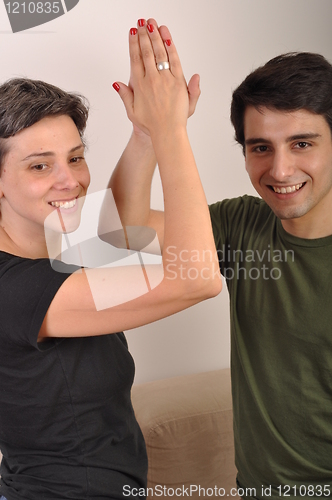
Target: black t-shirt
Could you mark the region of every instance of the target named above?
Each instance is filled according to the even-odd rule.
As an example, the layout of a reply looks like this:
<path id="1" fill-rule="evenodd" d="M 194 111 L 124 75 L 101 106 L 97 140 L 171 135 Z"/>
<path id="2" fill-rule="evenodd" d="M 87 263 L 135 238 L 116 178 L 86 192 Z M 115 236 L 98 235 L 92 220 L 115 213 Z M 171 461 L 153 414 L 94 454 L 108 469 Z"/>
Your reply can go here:
<path id="1" fill-rule="evenodd" d="M 68 273 L 54 271 L 47 259 L 24 259 L 0 251 L 0 448 L 3 454 L 0 493 L 10 500 L 92 499 L 99 500 L 124 498 L 123 489 L 146 487 L 147 459 L 143 437 L 135 418 L 130 398 L 130 392 L 134 374 L 134 364 L 123 333 L 92 337 L 53 339 L 37 344 L 38 333 L 48 308 L 58 289 L 72 271 L 69 267 Z"/>

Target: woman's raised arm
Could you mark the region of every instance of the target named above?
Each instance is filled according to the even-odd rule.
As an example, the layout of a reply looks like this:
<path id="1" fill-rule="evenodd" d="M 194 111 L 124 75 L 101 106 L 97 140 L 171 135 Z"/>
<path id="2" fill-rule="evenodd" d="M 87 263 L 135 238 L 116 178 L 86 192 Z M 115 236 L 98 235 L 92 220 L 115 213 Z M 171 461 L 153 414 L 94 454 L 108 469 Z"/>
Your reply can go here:
<path id="1" fill-rule="evenodd" d="M 177 312 L 219 293 L 222 290 L 208 208 L 187 134 L 186 126 L 189 109 L 188 91 L 177 52 L 168 30 L 164 27 L 161 32 L 168 37 L 162 39 L 158 30 L 141 19 L 136 30 L 131 30 L 129 41 L 131 68 L 131 88 L 118 82 L 118 91 L 124 103 L 129 119 L 136 125 L 150 135 L 159 167 L 164 196 L 165 212 L 165 228 L 162 273 L 155 266 L 147 267 L 143 272 L 141 267 L 109 268 L 83 270 L 70 276 L 59 289 L 48 311 L 40 332 L 40 337 L 84 336 L 106 334 L 137 327 Z M 157 68 L 157 63 L 166 63 L 161 70 Z M 146 286 L 142 285 L 142 271 Z M 98 307 L 99 302 L 103 302 L 102 308 Z M 148 286 L 158 282 L 158 286 Z M 118 293 L 122 296 L 115 300 Z"/>

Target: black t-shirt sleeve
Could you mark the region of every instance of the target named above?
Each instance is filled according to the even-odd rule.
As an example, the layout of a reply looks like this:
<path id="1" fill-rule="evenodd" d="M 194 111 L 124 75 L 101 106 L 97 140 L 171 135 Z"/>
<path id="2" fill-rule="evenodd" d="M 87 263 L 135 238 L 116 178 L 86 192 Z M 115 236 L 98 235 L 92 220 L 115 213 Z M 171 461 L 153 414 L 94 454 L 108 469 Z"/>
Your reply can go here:
<path id="1" fill-rule="evenodd" d="M 48 259 L 25 259 L 0 252 L 0 334 L 4 341 L 24 345 L 28 344 L 39 349 L 37 342 L 38 334 L 47 311 L 55 295 L 63 283 L 75 270 L 72 266 L 64 267 L 62 272 L 54 271 Z"/>

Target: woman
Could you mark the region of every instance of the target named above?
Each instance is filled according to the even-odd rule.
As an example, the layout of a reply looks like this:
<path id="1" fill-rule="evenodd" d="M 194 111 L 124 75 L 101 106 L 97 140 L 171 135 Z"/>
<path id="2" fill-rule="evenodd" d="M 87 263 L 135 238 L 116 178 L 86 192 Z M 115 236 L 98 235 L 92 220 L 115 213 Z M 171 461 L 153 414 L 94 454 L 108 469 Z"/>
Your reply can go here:
<path id="1" fill-rule="evenodd" d="M 115 85 L 123 100 L 129 117 L 135 126 L 150 134 L 159 165 L 165 200 L 165 247 L 172 246 L 172 270 L 168 270 L 167 259 L 163 258 L 164 274 L 160 284 L 144 294 L 113 307 L 98 307 L 98 286 L 110 297 L 115 297 L 125 278 L 130 292 L 134 282 L 125 269 L 89 270 L 62 268 L 60 273 L 51 267 L 43 223 L 56 212 L 63 221 L 76 216 L 89 184 L 89 173 L 84 157 L 83 134 L 88 111 L 81 99 L 42 82 L 13 80 L 0 87 L 0 208 L 0 447 L 3 454 L 0 492 L 7 500 L 112 499 L 124 498 L 123 488 L 145 488 L 147 464 L 143 439 L 131 406 L 130 391 L 134 375 L 134 365 L 121 331 L 139 326 L 170 315 L 220 292 L 220 277 L 213 277 L 213 262 L 196 262 L 197 279 L 186 279 L 180 251 L 194 249 L 196 253 L 215 249 L 207 207 L 186 132 L 186 123 L 191 103 L 174 44 L 164 27 L 162 39 L 156 25 L 140 20 L 137 29 L 130 30 L 131 86 Z M 60 246 L 61 233 L 53 231 L 52 246 Z M 174 263 L 174 251 L 180 257 Z"/>

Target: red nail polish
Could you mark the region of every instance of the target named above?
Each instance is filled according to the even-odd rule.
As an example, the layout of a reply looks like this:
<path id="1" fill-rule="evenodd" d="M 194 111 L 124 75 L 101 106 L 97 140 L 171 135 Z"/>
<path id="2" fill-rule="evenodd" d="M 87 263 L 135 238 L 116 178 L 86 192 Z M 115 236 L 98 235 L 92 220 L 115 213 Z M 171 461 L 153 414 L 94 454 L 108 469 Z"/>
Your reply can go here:
<path id="1" fill-rule="evenodd" d="M 139 19 L 138 21 L 138 25 L 141 27 L 145 26 L 145 20 L 143 19 Z"/>
<path id="2" fill-rule="evenodd" d="M 168 40 L 165 40 L 165 44 L 168 46 L 171 46 L 172 41 L 170 39 L 166 39 Z"/>
<path id="3" fill-rule="evenodd" d="M 136 35 L 137 33 L 137 29 L 135 28 L 131 28 L 130 31 L 131 36 L 132 35 Z"/>
<path id="4" fill-rule="evenodd" d="M 150 33 L 153 33 L 154 29 L 154 28 L 153 24 L 149 24 L 148 23 L 147 28 Z"/>
<path id="5" fill-rule="evenodd" d="M 118 93 L 120 89 L 120 86 L 117 84 L 119 83 L 114 82 L 116 83 L 113 83 L 113 87 Z"/>

